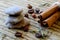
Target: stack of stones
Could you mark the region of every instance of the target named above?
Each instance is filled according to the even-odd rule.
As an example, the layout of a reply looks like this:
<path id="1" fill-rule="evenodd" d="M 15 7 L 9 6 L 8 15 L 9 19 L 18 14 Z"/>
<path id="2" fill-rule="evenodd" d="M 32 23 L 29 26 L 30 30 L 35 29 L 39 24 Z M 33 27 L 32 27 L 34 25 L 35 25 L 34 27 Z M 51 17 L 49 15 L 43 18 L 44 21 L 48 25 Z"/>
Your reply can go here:
<path id="1" fill-rule="evenodd" d="M 5 23 L 8 28 L 18 28 L 25 27 L 27 25 L 25 20 L 24 19 L 23 14 L 22 16 L 23 11 L 22 7 L 18 6 L 13 6 L 11 7 L 6 9 L 5 12 L 7 15 L 8 13 L 8 17 L 6 19 Z"/>

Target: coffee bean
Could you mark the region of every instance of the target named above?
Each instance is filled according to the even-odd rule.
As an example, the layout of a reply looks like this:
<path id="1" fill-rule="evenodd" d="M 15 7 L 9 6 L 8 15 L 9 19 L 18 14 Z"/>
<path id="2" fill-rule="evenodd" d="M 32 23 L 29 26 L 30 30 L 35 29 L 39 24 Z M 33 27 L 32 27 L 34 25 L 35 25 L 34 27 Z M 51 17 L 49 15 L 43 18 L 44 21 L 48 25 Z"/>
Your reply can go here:
<path id="1" fill-rule="evenodd" d="M 34 9 L 29 9 L 28 12 L 29 14 L 33 14 L 34 13 Z"/>
<path id="2" fill-rule="evenodd" d="M 15 35 L 17 37 L 22 37 L 22 33 L 18 32 L 16 32 Z"/>
<path id="3" fill-rule="evenodd" d="M 31 24 L 27 24 L 24 28 L 23 30 L 26 32 L 28 32 L 29 28 L 29 25 Z"/>
<path id="4" fill-rule="evenodd" d="M 25 27 L 24 30 L 26 32 L 28 32 L 29 28 L 28 30 L 28 27 Z"/>
<path id="5" fill-rule="evenodd" d="M 36 15 L 36 14 L 33 13 L 32 16 L 34 18 L 38 17 Z"/>
<path id="6" fill-rule="evenodd" d="M 37 17 L 40 19 L 40 16 Z"/>
<path id="7" fill-rule="evenodd" d="M 40 10 L 41 9 L 37 8 L 35 9 L 35 13 L 39 14 Z"/>
<path id="8" fill-rule="evenodd" d="M 27 7 L 29 8 L 27 9 L 32 9 L 32 7 L 29 3 Z"/>
<path id="9" fill-rule="evenodd" d="M 28 18 L 29 18 L 28 14 L 25 14 L 25 17 Z"/>
<path id="10" fill-rule="evenodd" d="M 43 37 L 41 33 L 37 33 L 34 35 L 38 38 L 42 38 Z"/>
<path id="11" fill-rule="evenodd" d="M 38 24 L 39 23 L 42 21 L 38 20 Z"/>

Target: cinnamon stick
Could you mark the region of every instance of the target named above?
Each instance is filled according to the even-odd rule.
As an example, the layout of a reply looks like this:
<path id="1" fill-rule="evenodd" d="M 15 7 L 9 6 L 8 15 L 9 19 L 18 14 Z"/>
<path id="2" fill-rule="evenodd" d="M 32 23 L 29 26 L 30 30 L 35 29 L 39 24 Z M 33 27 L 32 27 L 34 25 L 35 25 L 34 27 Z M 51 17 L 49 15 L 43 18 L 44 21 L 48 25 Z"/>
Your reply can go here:
<path id="1" fill-rule="evenodd" d="M 60 12 L 58 11 L 51 16 L 42 22 L 43 24 L 43 26 L 50 27 L 53 25 L 53 24 L 59 17 Z"/>
<path id="2" fill-rule="evenodd" d="M 50 7 L 45 11 L 40 14 L 40 20 L 44 20 L 45 19 L 51 15 L 56 11 L 59 9 L 59 5 L 55 4 Z"/>

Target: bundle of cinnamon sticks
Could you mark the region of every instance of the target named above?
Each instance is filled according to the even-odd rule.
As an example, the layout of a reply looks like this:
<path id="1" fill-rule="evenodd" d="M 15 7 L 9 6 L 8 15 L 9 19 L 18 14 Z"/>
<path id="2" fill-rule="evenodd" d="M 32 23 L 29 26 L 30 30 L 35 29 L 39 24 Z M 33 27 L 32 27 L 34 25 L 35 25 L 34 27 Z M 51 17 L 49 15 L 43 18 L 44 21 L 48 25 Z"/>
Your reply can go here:
<path id="1" fill-rule="evenodd" d="M 51 27 L 54 23 L 54 22 L 58 20 L 60 16 L 60 10 L 59 12 L 60 4 L 59 2 L 57 2 L 55 3 L 50 7 L 42 13 L 40 15 L 41 25 L 45 27 Z"/>

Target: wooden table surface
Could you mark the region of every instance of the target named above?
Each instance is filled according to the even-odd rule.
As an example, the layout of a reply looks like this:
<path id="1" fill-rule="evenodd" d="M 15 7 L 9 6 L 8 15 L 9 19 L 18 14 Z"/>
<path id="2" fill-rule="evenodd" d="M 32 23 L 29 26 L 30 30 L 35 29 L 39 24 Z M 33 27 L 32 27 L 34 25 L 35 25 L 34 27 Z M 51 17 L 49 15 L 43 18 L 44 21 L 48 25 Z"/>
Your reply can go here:
<path id="1" fill-rule="evenodd" d="M 29 32 L 25 32 L 20 30 L 12 29 L 8 29 L 4 23 L 5 21 L 6 16 L 7 18 L 7 14 L 4 13 L 4 10 L 9 7 L 16 5 L 21 6 L 24 8 L 24 11 L 27 10 L 27 6 L 26 8 L 27 4 L 31 4 L 34 8 L 38 7 L 39 8 L 42 10 L 44 10 L 48 8 L 52 3 L 57 2 L 57 0 L 0 0 L 0 40 L 60 40 L 60 28 L 59 24 L 60 26 L 60 21 L 58 21 L 54 24 L 52 25 L 55 26 L 48 29 L 47 30 L 45 33 L 48 31 L 50 32 L 50 37 L 49 38 L 41 39 L 36 38 L 34 34 Z M 14 36 L 16 31 L 22 32 L 23 33 L 23 37 L 25 38 L 18 38 Z M 29 28 L 31 29 L 29 30 L 34 31 L 38 31 L 38 28 L 34 26 L 33 26 Z M 47 4 L 44 6 L 44 5 L 46 2 Z M 58 1 L 59 1 L 60 0 L 58 0 Z"/>

